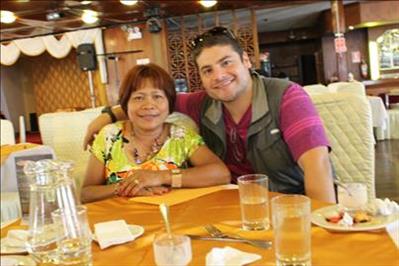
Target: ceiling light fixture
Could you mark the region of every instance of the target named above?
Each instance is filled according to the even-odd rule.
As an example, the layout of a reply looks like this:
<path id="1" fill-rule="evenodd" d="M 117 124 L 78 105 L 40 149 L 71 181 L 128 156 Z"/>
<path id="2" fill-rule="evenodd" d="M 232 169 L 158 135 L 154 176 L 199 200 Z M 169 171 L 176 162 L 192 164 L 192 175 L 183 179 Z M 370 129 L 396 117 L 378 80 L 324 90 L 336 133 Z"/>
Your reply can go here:
<path id="1" fill-rule="evenodd" d="M 354 30 L 354 26 L 351 25 L 349 26 L 348 27 L 349 30 Z"/>
<path id="2" fill-rule="evenodd" d="M 120 2 L 124 5 L 130 6 L 134 5 L 139 1 L 135 0 L 120 0 Z"/>
<path id="3" fill-rule="evenodd" d="M 217 4 L 217 1 L 215 0 L 203 0 L 198 2 L 203 6 L 207 8 L 211 7 Z"/>
<path id="4" fill-rule="evenodd" d="M 81 1 L 80 3 L 83 5 L 88 5 L 92 3 L 92 1 Z"/>
<path id="5" fill-rule="evenodd" d="M 16 19 L 16 17 L 14 13 L 10 11 L 2 10 L 0 12 L 0 17 L 1 23 L 7 23 L 5 24 L 13 23 Z"/>
<path id="6" fill-rule="evenodd" d="M 98 13 L 94 11 L 90 10 L 84 10 L 81 18 L 84 23 L 90 24 L 94 23 L 98 21 Z"/>

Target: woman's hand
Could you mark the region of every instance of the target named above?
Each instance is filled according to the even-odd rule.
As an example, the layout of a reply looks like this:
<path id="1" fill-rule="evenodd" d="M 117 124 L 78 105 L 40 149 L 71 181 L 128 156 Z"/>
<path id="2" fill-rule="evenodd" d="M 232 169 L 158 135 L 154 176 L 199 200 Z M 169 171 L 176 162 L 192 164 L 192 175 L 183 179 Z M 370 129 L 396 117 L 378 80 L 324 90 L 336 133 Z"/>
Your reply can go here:
<path id="1" fill-rule="evenodd" d="M 163 176 L 167 174 L 169 175 L 169 171 L 163 171 L 141 170 L 133 170 L 129 172 L 129 176 L 123 179 L 120 184 L 118 190 L 118 195 L 127 197 L 138 196 L 138 193 L 144 189 L 148 190 L 152 190 L 152 192 L 157 194 L 161 193 L 165 193 L 165 191 L 161 189 L 157 189 L 163 185 Z"/>
<path id="2" fill-rule="evenodd" d="M 134 196 L 148 196 L 161 195 L 170 192 L 170 189 L 167 187 L 162 186 L 158 186 L 156 187 L 145 187 L 138 191 L 136 195 Z"/>

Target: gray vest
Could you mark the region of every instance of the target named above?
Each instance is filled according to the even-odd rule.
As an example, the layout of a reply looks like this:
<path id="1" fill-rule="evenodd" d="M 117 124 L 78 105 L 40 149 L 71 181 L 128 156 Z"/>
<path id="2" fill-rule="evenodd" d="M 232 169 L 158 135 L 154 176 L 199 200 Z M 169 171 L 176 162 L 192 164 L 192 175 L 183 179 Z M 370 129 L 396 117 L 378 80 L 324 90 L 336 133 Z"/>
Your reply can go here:
<path id="1" fill-rule="evenodd" d="M 253 85 L 252 118 L 247 137 L 247 157 L 256 173 L 262 173 L 268 175 L 269 179 L 269 190 L 288 193 L 304 194 L 304 175 L 302 170 L 293 159 L 279 129 L 279 113 L 281 100 L 285 90 L 293 83 L 285 80 L 262 77 L 253 72 L 252 77 Z M 221 102 L 216 101 L 206 96 L 201 108 L 201 113 L 200 132 L 209 148 L 224 160 L 226 153 L 226 141 L 222 107 Z"/>

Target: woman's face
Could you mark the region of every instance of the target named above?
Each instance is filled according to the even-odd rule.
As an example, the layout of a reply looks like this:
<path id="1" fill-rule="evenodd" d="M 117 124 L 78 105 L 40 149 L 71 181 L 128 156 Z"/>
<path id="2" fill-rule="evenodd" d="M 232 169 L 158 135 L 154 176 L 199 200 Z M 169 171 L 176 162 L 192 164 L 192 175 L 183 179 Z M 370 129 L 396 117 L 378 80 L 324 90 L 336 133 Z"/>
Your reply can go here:
<path id="1" fill-rule="evenodd" d="M 163 124 L 169 113 L 169 105 L 168 100 L 164 91 L 158 88 L 155 88 L 152 82 L 148 80 L 144 80 L 142 86 L 131 94 L 127 107 L 128 115 L 129 120 L 133 123 L 136 128 L 147 131 L 155 130 L 159 128 Z"/>

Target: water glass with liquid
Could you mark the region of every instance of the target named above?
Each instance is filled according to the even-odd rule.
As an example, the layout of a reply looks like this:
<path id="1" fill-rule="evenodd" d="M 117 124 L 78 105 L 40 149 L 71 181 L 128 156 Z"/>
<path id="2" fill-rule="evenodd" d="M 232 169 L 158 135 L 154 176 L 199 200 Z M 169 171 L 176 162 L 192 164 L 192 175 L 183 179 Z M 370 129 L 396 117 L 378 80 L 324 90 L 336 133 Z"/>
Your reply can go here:
<path id="1" fill-rule="evenodd" d="M 88 222 L 87 211 L 87 207 L 80 205 L 73 209 L 58 209 L 52 212 L 52 218 L 60 236 L 57 240 L 57 251 L 59 263 L 62 265 L 92 265 L 92 255 L 91 244 L 92 240 L 91 233 Z"/>
<path id="2" fill-rule="evenodd" d="M 237 180 L 239 188 L 240 204 L 241 210 L 242 226 L 244 230 L 267 230 L 270 226 L 269 209 L 268 186 L 268 179 L 266 175 L 260 174 L 250 174 L 246 175 L 240 176 Z"/>
<path id="3" fill-rule="evenodd" d="M 300 266 L 311 266 L 311 207 L 310 200 L 308 197 L 301 195 L 284 195 L 272 198 L 271 202 L 272 208 L 272 219 L 274 231 L 274 242 L 276 261 L 276 265 L 281 266 L 295 265 Z"/>
<path id="4" fill-rule="evenodd" d="M 188 265 L 192 258 L 191 241 L 188 236 L 182 235 L 168 234 L 164 233 L 156 236 L 155 237 L 153 244 L 155 262 L 157 266 L 183 266 Z"/>

